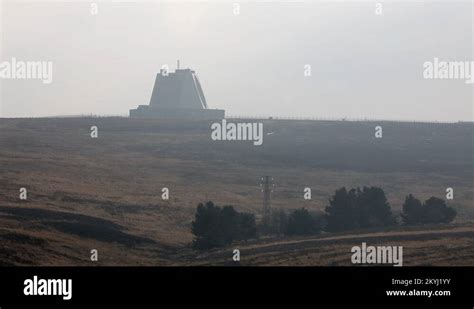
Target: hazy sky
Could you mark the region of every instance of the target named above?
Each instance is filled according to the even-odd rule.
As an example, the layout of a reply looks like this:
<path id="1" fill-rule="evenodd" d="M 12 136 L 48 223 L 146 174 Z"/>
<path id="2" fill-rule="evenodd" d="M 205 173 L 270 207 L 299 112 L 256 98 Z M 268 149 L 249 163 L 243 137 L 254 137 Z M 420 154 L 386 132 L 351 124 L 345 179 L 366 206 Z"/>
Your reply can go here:
<path id="1" fill-rule="evenodd" d="M 181 59 L 181 66 L 196 69 L 210 107 L 226 109 L 228 115 L 264 115 L 433 120 L 442 121 L 473 120 L 473 87 L 462 80 L 428 80 L 423 78 L 423 63 L 437 58 L 448 61 L 473 61 L 473 1 L 383 1 L 383 15 L 375 15 L 375 1 L 340 2 L 319 1 L 291 2 L 240 2 L 240 14 L 234 15 L 234 1 L 176 2 L 120 2 L 98 1 L 98 15 L 92 15 L 89 1 L 3 1 L 1 20 L 2 39 L 1 61 L 22 60 L 53 61 L 53 82 L 49 85 L 37 80 L 2 80 L 1 116 L 8 117 L 91 114 L 108 115 L 127 115 L 130 108 L 149 103 L 155 75 L 163 64 L 168 64 L 174 71 L 177 59 Z M 311 64 L 311 76 L 304 77 L 304 67 Z"/>

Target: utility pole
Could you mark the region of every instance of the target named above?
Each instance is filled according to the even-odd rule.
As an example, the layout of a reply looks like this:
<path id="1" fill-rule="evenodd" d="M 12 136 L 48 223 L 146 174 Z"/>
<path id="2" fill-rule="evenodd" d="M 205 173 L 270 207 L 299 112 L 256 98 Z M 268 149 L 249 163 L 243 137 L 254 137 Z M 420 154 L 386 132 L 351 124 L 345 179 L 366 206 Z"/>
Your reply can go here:
<path id="1" fill-rule="evenodd" d="M 270 215 L 271 207 L 271 193 L 273 193 L 275 185 L 274 186 L 273 180 L 274 179 L 269 176 L 263 176 L 261 179 L 261 183 L 260 185 L 262 189 L 263 195 L 263 214 L 264 218 L 268 217 Z"/>

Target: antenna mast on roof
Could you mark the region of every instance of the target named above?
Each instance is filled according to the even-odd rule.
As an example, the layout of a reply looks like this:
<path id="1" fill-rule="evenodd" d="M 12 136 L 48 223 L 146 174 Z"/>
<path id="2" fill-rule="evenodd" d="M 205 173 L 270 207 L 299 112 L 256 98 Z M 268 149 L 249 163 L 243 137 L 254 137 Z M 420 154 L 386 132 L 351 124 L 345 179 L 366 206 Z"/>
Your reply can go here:
<path id="1" fill-rule="evenodd" d="M 178 58 L 177 63 L 177 70 L 181 69 L 180 68 L 180 61 Z"/>

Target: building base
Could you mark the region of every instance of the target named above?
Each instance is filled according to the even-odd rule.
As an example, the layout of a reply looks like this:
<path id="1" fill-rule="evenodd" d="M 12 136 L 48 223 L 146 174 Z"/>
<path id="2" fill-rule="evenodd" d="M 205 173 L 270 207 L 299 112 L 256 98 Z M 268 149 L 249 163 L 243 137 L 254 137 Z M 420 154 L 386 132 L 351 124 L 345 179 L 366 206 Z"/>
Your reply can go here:
<path id="1" fill-rule="evenodd" d="M 175 119 L 198 120 L 216 120 L 225 118 L 225 110 L 213 109 L 172 109 L 156 108 L 152 108 L 148 105 L 141 105 L 136 109 L 130 109 L 130 118 L 142 118 L 165 119 Z"/>

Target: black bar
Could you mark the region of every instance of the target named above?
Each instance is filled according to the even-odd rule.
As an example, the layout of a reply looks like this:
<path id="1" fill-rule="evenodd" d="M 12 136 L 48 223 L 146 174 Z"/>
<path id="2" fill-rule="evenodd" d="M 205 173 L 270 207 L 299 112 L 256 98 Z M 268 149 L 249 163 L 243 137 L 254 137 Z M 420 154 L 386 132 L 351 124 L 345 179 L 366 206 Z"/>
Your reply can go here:
<path id="1" fill-rule="evenodd" d="M 2 267 L 0 271 L 0 308 L 9 309 L 8 304 L 55 304 L 59 306 L 85 304 L 219 304 L 225 303 L 240 304 L 382 304 L 400 304 L 439 305 L 456 304 L 466 308 L 473 308 L 474 300 L 474 272 L 472 267 Z M 72 279 L 72 299 L 63 301 L 62 296 L 25 296 L 23 292 L 25 279 L 33 279 L 33 275 L 43 279 Z M 386 290 L 450 290 L 451 296 L 386 296 Z M 415 279 L 451 279 L 449 284 L 438 286 L 424 284 L 405 286 L 392 284 L 392 279 Z"/>

